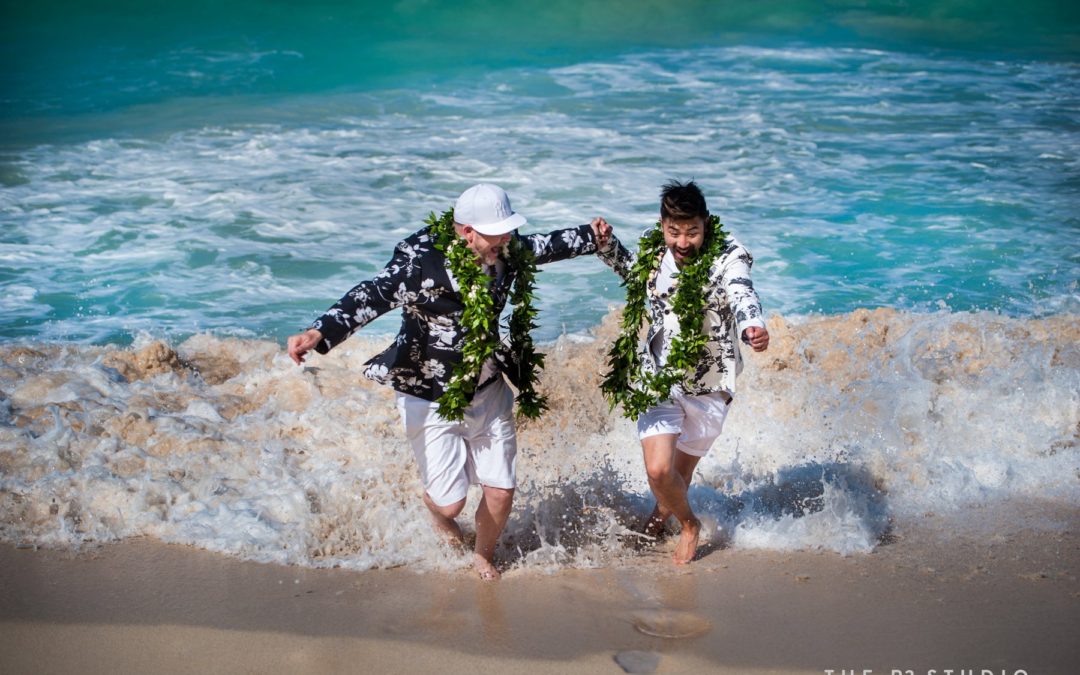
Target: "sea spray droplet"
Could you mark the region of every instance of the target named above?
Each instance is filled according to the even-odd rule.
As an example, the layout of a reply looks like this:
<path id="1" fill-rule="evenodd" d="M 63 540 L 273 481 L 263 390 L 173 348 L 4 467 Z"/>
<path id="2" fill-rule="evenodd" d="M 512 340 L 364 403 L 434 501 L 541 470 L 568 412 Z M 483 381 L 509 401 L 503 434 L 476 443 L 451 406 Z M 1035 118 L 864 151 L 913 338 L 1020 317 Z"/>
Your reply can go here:
<path id="1" fill-rule="evenodd" d="M 665 609 L 643 610 L 633 613 L 633 625 L 638 631 L 647 635 L 675 639 L 696 637 L 711 631 L 712 623 L 704 617 L 687 612 Z"/>

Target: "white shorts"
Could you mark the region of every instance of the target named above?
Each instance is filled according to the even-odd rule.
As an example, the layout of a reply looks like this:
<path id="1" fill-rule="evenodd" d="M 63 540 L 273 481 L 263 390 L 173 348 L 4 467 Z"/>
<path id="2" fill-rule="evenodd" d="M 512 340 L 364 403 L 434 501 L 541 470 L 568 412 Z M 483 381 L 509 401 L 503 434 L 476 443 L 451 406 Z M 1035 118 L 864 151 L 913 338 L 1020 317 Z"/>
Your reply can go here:
<path id="1" fill-rule="evenodd" d="M 637 419 L 639 439 L 662 434 L 677 434 L 676 449 L 693 456 L 702 457 L 706 455 L 715 440 L 721 433 L 732 399 L 722 392 L 698 395 L 688 395 L 680 392 L 650 408 Z"/>
<path id="2" fill-rule="evenodd" d="M 503 378 L 499 378 L 476 393 L 461 422 L 448 421 L 436 412 L 439 404 L 397 391 L 397 404 L 408 439 L 412 447 L 426 492 L 437 506 L 448 506 L 466 498 L 469 486 L 475 484 L 510 489 L 516 487 L 516 435 L 513 417 L 513 394 Z"/>

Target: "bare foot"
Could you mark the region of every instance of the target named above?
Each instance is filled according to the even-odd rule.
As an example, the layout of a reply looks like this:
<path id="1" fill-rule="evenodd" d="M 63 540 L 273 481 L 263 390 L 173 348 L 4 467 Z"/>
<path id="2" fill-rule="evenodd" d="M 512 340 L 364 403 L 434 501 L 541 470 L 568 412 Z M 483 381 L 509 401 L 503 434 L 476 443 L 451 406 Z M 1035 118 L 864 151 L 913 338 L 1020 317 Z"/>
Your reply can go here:
<path id="1" fill-rule="evenodd" d="M 473 566 L 482 581 L 496 581 L 501 578 L 501 574 L 495 567 L 492 562 L 484 558 L 478 554 L 474 554 Z"/>
<path id="2" fill-rule="evenodd" d="M 675 564 L 680 565 L 689 564 L 694 558 L 697 551 L 697 547 L 700 535 L 701 525 L 700 521 L 695 518 L 691 521 L 683 524 L 682 531 L 673 558 Z"/>

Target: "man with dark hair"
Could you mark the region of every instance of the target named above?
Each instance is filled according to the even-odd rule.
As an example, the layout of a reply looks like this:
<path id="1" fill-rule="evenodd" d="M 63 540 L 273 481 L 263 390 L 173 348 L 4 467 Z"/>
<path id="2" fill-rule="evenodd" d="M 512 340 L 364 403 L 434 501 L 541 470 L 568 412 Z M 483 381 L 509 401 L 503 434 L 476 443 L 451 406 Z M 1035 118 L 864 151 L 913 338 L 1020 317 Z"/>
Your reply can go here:
<path id="1" fill-rule="evenodd" d="M 708 221 L 709 215 L 705 199 L 695 182 L 690 181 L 685 185 L 677 181 L 670 181 L 662 187 L 660 211 L 661 220 L 688 221 L 698 217 L 704 221 Z"/>
<path id="2" fill-rule="evenodd" d="M 545 405 L 531 387 L 540 362 L 527 335 L 535 312 L 531 307 L 531 281 L 536 265 L 595 252 L 611 233 L 608 226 L 601 237 L 598 218 L 588 225 L 521 237 L 514 231 L 527 221 L 512 209 L 506 192 L 492 184 L 478 184 L 463 192 L 452 209 L 396 245 L 392 259 L 379 274 L 353 288 L 304 332 L 288 337 L 288 354 L 300 366 L 311 349 L 324 354 L 381 314 L 399 307 L 403 309 L 402 328 L 392 345 L 366 363 L 365 377 L 396 389 L 399 412 L 419 468 L 424 488 L 423 500 L 439 533 L 453 545 L 464 545 L 461 529 L 455 519 L 464 508 L 470 484 L 480 484 L 483 495 L 476 512 L 475 568 L 483 580 L 494 580 L 501 576 L 492 562 L 496 545 L 510 512 L 516 481 L 516 436 L 513 417 L 514 396 L 504 379 L 504 373 L 519 390 L 517 399 L 522 411 L 538 415 Z M 510 345 L 504 344 L 499 335 L 499 316 L 512 292 L 516 308 L 510 322 Z"/>
<path id="3" fill-rule="evenodd" d="M 674 515 L 683 526 L 673 559 L 678 565 L 691 562 L 695 558 L 701 527 L 688 502 L 687 493 L 696 466 L 720 434 L 735 392 L 735 380 L 743 365 L 738 345 L 740 340 L 758 352 L 768 348 L 769 336 L 749 273 L 753 260 L 747 249 L 722 231 L 719 219 L 709 214 L 704 197 L 695 182 L 669 181 L 661 192 L 660 223 L 642 237 L 637 255 L 632 254 L 612 236 L 598 255 L 626 281 L 627 297 L 622 334 L 610 353 L 610 370 L 602 388 L 612 401 L 623 404 L 624 414 L 636 420 L 649 483 L 657 502 L 643 529 L 646 534 L 660 536 L 669 517 Z M 649 330 L 646 340 L 638 345 L 638 332 L 648 299 Z"/>

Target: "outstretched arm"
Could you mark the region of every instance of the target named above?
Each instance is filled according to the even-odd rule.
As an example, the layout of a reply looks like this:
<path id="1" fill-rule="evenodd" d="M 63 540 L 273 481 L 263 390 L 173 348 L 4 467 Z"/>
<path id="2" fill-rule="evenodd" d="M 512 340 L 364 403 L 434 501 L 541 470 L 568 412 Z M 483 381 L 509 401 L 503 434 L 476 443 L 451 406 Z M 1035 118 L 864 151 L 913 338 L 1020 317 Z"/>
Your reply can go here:
<path id="1" fill-rule="evenodd" d="M 749 252 L 737 243 L 727 256 L 722 268 L 721 281 L 737 323 L 737 331 L 740 338 L 758 352 L 765 351 L 769 343 L 769 336 L 762 313 L 760 301 L 753 286 L 750 272 L 753 260 Z"/>
<path id="2" fill-rule="evenodd" d="M 524 235 L 520 237 L 521 242 L 533 252 L 536 264 L 540 265 L 572 258 L 582 255 L 595 253 L 597 249 L 595 232 L 591 223 L 575 227 L 557 230 L 544 234 L 536 234 Z"/>
<path id="3" fill-rule="evenodd" d="M 418 268 L 417 254 L 411 245 L 401 241 L 396 248 L 392 258 L 380 273 L 370 280 L 362 282 L 349 291 L 323 315 L 313 322 L 309 329 L 288 339 L 288 351 L 290 356 L 298 365 L 303 363 L 306 354 L 313 349 L 323 355 L 351 335 L 355 331 L 389 310 L 402 306 L 414 296 L 409 290 L 410 282 L 417 278 Z"/>
<path id="4" fill-rule="evenodd" d="M 596 217 L 587 225 L 553 231 L 545 234 L 525 235 L 521 237 L 522 242 L 531 248 L 538 264 L 542 264 L 572 258 L 581 255 L 595 253 L 602 257 L 613 252 L 618 242 L 613 235 L 611 227 L 603 217 Z"/>

